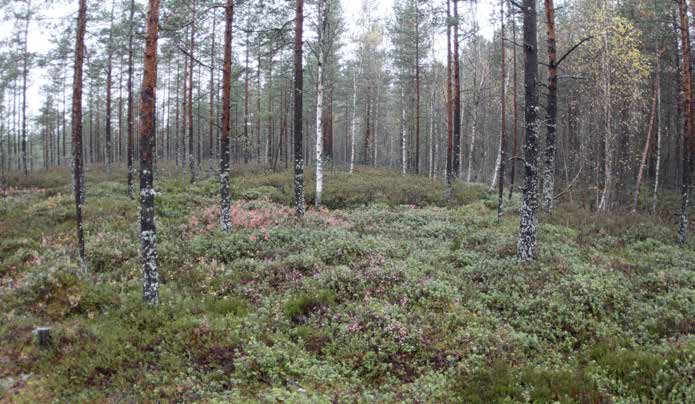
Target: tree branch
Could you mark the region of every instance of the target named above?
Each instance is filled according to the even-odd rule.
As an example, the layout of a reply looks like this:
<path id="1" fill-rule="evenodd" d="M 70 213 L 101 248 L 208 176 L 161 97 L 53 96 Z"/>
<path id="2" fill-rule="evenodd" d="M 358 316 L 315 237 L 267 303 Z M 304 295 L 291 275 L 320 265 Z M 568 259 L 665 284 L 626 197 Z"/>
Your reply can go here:
<path id="1" fill-rule="evenodd" d="M 589 36 L 584 38 L 577 43 L 571 48 L 560 58 L 558 60 L 555 65 L 557 67 L 563 62 L 565 58 L 566 58 L 575 50 L 584 43 L 594 38 L 592 37 L 594 36 Z"/>

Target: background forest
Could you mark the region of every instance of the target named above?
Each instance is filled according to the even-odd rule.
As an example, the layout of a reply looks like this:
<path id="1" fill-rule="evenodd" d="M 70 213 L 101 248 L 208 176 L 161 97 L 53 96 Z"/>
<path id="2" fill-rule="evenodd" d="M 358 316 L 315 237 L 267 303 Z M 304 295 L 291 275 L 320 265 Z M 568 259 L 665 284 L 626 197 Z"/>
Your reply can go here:
<path id="1" fill-rule="evenodd" d="M 695 251 L 689 211 L 695 132 L 690 36 L 695 30 L 694 5 L 685 0 L 437 1 L 241 0 L 147 0 L 78 1 L 0 0 L 4 32 L 0 33 L 0 299 L 0 401 L 55 401 L 534 402 L 695 401 Z M 31 41 L 44 36 L 50 44 L 36 47 Z"/>

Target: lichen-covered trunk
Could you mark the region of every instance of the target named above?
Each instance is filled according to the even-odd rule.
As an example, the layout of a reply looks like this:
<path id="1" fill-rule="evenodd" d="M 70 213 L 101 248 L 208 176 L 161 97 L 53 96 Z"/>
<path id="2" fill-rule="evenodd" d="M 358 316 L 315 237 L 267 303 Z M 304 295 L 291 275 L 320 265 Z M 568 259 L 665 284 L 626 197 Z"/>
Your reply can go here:
<path id="1" fill-rule="evenodd" d="M 149 8 L 147 16 L 147 24 L 143 78 L 140 103 L 140 214 L 143 279 L 143 300 L 149 304 L 157 304 L 159 300 L 158 290 L 159 286 L 159 276 L 157 266 L 157 259 L 155 213 L 154 203 L 155 193 L 153 186 L 153 161 L 155 149 L 156 124 L 155 120 L 156 106 L 157 60 L 157 44 L 159 16 L 159 0 L 149 0 Z"/>
<path id="2" fill-rule="evenodd" d="M 520 229 L 517 247 L 517 257 L 526 261 L 535 260 L 537 252 L 537 241 L 536 237 L 537 229 L 538 187 L 538 92 L 537 88 L 538 72 L 537 26 L 536 19 L 536 0 L 523 0 L 523 6 L 524 36 L 523 34 L 524 52 L 525 117 L 525 139 L 524 152 L 525 158 L 524 171 L 523 199 L 520 214 Z"/>
<path id="3" fill-rule="evenodd" d="M 354 170 L 355 153 L 356 139 L 356 111 L 357 89 L 357 72 L 354 73 L 353 80 L 353 94 L 352 107 L 351 128 L 350 139 L 351 137 L 350 152 L 349 173 L 352 174 Z"/>
<path id="4" fill-rule="evenodd" d="M 453 31 L 454 43 L 454 83 L 453 106 L 454 110 L 453 123 L 453 156 L 452 175 L 457 176 L 459 175 L 460 166 L 462 165 L 461 158 L 461 100 L 460 95 L 461 91 L 460 82 L 460 67 L 459 44 L 459 27 L 458 0 L 454 0 L 454 27 Z"/>
<path id="5" fill-rule="evenodd" d="M 500 42 L 501 50 L 501 95 L 501 126 L 499 160 L 498 200 L 498 223 L 501 223 L 502 219 L 504 198 L 504 184 L 507 142 L 506 125 L 506 88 L 507 84 L 506 65 L 506 47 L 504 41 L 505 30 L 504 19 L 504 0 L 500 0 L 501 8 L 500 12 L 501 20 L 501 38 Z"/>
<path id="6" fill-rule="evenodd" d="M 547 22 L 547 39 L 548 57 L 549 61 L 548 66 L 548 91 L 547 95 L 546 142 L 543 179 L 543 208 L 546 213 L 551 213 L 553 208 L 555 169 L 556 139 L 557 131 L 557 96 L 558 86 L 556 45 L 555 36 L 554 5 L 553 0 L 545 0 L 545 7 Z"/>
<path id="7" fill-rule="evenodd" d="M 106 167 L 109 174 L 111 173 L 113 160 L 111 123 L 112 117 L 112 90 L 113 48 L 114 11 L 115 5 L 115 1 L 112 1 L 110 30 L 108 39 L 107 48 L 106 94 L 106 112 L 105 139 Z"/>
<path id="8" fill-rule="evenodd" d="M 513 195 L 515 182 L 516 168 L 517 164 L 516 160 L 518 156 L 518 109 L 517 94 L 518 88 L 517 57 L 516 46 L 512 46 L 513 58 L 513 94 L 512 98 L 513 116 L 513 139 L 510 180 L 509 195 L 509 200 L 511 200 Z M 515 45 L 516 43 L 516 19 L 512 17 L 512 40 Z"/>
<path id="9" fill-rule="evenodd" d="M 222 109 L 221 135 L 220 148 L 220 186 L 221 208 L 221 230 L 226 233 L 230 231 L 232 226 L 230 218 L 230 196 L 229 181 L 230 153 L 229 143 L 230 125 L 231 77 L 232 51 L 232 30 L 234 6 L 234 0 L 227 0 L 225 8 L 224 58 L 223 65 Z"/>
<path id="10" fill-rule="evenodd" d="M 28 37 L 31 13 L 31 1 L 27 1 L 26 16 L 23 43 L 23 59 L 22 82 L 22 165 L 25 176 L 28 175 L 27 156 L 27 84 L 29 69 L 29 64 Z"/>
<path id="11" fill-rule="evenodd" d="M 323 137 L 321 131 L 322 129 L 323 107 L 323 51 L 319 39 L 319 50 L 317 68 L 317 80 L 316 123 L 316 162 L 315 166 L 316 170 L 315 199 L 315 205 L 320 207 L 323 187 Z"/>
<path id="12" fill-rule="evenodd" d="M 216 19 L 216 14 L 213 13 L 212 17 L 213 21 L 211 47 L 211 53 L 210 57 L 211 61 L 209 70 L 210 76 L 210 86 L 209 109 L 209 125 L 208 134 L 209 138 L 207 154 L 209 165 L 209 169 L 212 170 L 212 162 L 215 156 L 215 147 L 213 138 L 214 128 L 214 107 L 215 85 L 214 77 L 215 61 L 215 47 Z"/>
<path id="13" fill-rule="evenodd" d="M 401 163 L 402 175 L 405 176 L 407 168 L 407 145 L 406 122 L 405 103 L 404 92 L 401 87 Z"/>
<path id="14" fill-rule="evenodd" d="M 654 184 L 652 205 L 651 209 L 652 213 L 656 212 L 660 179 L 661 165 L 662 142 L 661 121 L 661 96 L 660 73 L 660 56 L 657 56 L 657 84 L 656 88 L 657 110 L 657 119 L 656 128 L 657 133 L 656 140 L 656 158 L 655 177 Z"/>
<path id="15" fill-rule="evenodd" d="M 294 57 L 294 161 L 294 199 L 296 211 L 296 215 L 301 218 L 304 216 L 305 210 L 304 181 L 304 165 L 302 136 L 303 110 L 303 62 L 302 58 L 303 50 L 303 12 L 304 0 L 297 0 L 296 5 L 295 28 Z"/>
<path id="16" fill-rule="evenodd" d="M 131 0 L 130 6 L 128 48 L 128 67 L 127 90 L 127 95 L 128 99 L 127 104 L 127 171 L 128 195 L 130 199 L 134 199 L 133 170 L 134 131 L 133 112 L 134 107 L 133 82 L 133 59 L 134 15 L 135 7 L 134 0 Z"/>
<path id="17" fill-rule="evenodd" d="M 682 51 L 682 60 L 684 95 L 684 102 L 683 106 L 684 114 L 683 136 L 684 140 L 683 145 L 683 160 L 681 190 L 681 209 L 679 217 L 678 242 L 683 245 L 687 240 L 689 200 L 691 162 L 690 155 L 695 147 L 695 141 L 693 141 L 693 117 L 691 63 L 691 45 L 688 24 L 687 6 L 684 0 L 678 0 Z"/>
<path id="18" fill-rule="evenodd" d="M 414 2 L 415 24 L 415 90 L 416 94 L 415 103 L 415 169 L 416 176 L 420 174 L 420 65 L 419 61 L 420 57 L 419 55 L 420 51 L 419 44 L 420 39 L 419 36 L 419 18 L 418 1 Z"/>
<path id="19" fill-rule="evenodd" d="M 188 153 L 189 160 L 190 182 L 193 183 L 196 181 L 196 158 L 194 146 L 193 100 L 193 89 L 194 85 L 193 80 L 193 74 L 195 61 L 194 57 L 195 47 L 196 17 L 196 1 L 192 1 L 191 31 L 190 35 L 189 64 L 188 107 L 188 143 L 189 148 Z"/>
<path id="20" fill-rule="evenodd" d="M 446 88 L 447 126 L 447 146 L 446 169 L 446 188 L 445 193 L 447 198 L 451 195 L 453 176 L 453 118 L 452 81 L 452 63 L 451 40 L 451 33 L 452 29 L 450 21 L 451 16 L 450 9 L 450 0 L 447 0 L 446 4 L 447 26 L 447 79 Z"/>
<path id="21" fill-rule="evenodd" d="M 604 105 L 606 123 L 606 127 L 603 145 L 604 147 L 604 174 L 605 178 L 603 191 L 601 197 L 598 207 L 598 211 L 608 211 L 613 207 L 614 199 L 615 178 L 613 170 L 614 150 L 614 136 L 612 128 L 612 88 L 610 73 L 608 66 L 607 55 L 609 51 L 608 38 L 607 30 L 603 35 L 604 50 L 602 53 L 602 65 L 604 80 Z"/>
<path id="22" fill-rule="evenodd" d="M 73 183 L 74 187 L 73 191 L 75 199 L 77 236 L 79 260 L 80 266 L 83 271 L 86 270 L 86 265 L 84 239 L 82 209 L 83 200 L 82 195 L 83 182 L 82 173 L 83 162 L 82 147 L 82 87 L 84 56 L 84 40 L 86 28 L 86 15 L 87 11 L 86 0 L 80 0 L 79 6 L 76 36 L 74 73 L 73 84 L 72 111 L 72 152 L 74 160 L 73 167 Z"/>

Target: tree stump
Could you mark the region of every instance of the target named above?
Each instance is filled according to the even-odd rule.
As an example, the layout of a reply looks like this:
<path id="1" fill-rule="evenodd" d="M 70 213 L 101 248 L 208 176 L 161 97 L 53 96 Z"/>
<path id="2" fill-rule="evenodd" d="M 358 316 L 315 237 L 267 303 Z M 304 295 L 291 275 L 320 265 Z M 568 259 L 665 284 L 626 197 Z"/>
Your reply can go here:
<path id="1" fill-rule="evenodd" d="M 34 330 L 33 333 L 35 337 L 35 343 L 41 348 L 48 348 L 51 344 L 50 327 L 39 327 Z"/>

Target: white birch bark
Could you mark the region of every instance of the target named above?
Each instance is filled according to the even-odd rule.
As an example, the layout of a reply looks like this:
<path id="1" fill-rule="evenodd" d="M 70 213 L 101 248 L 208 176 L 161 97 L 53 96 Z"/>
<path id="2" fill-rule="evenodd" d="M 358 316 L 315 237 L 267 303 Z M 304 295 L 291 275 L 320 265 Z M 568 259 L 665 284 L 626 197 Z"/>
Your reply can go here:
<path id="1" fill-rule="evenodd" d="M 316 113 L 316 156 L 316 188 L 315 205 L 320 207 L 323 187 L 323 137 L 321 132 L 322 124 L 323 96 L 323 50 L 321 45 L 319 45 L 318 64 L 317 92 Z"/>
<path id="2" fill-rule="evenodd" d="M 354 170 L 355 151 L 356 137 L 356 129 L 355 131 L 356 123 L 356 110 L 357 88 L 357 71 L 353 78 L 353 92 L 351 126 L 351 139 L 350 162 L 349 173 L 352 174 Z"/>

